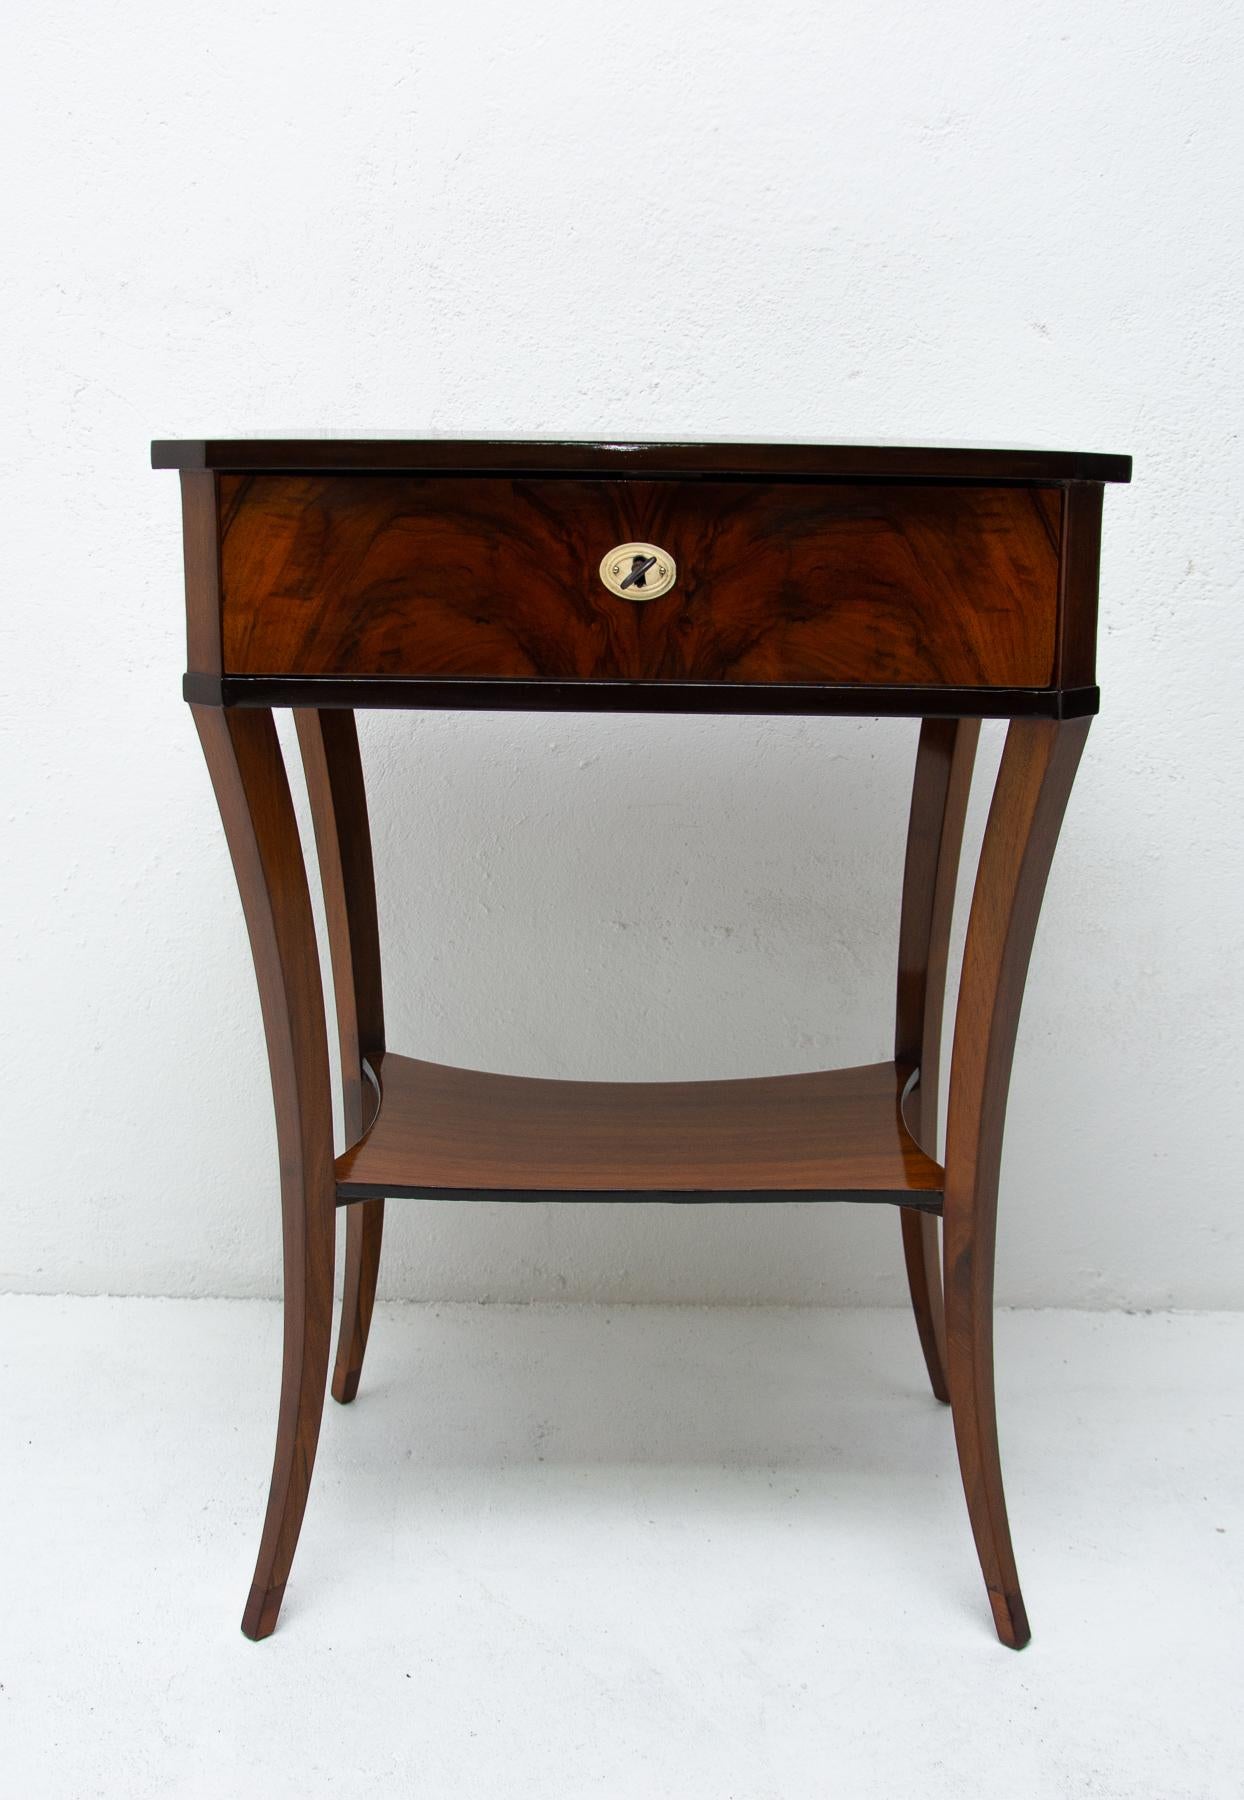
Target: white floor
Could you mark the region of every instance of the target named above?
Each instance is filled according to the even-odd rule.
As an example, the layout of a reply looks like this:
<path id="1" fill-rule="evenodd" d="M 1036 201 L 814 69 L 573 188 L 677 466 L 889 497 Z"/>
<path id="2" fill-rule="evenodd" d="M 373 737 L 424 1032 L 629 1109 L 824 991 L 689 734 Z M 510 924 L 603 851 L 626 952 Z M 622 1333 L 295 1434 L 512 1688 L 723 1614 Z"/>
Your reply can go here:
<path id="1" fill-rule="evenodd" d="M 1002 1315 L 998 1375 L 1012 1518 L 1035 1640 L 1018 1656 L 994 1641 L 960 1495 L 948 1415 L 929 1398 L 907 1315 L 771 1309 L 387 1307 L 379 1311 L 363 1388 L 353 1408 L 329 1406 L 307 1523 L 278 1634 L 253 1646 L 238 1631 L 266 1486 L 279 1351 L 279 1309 L 262 1303 L 0 1299 L 0 1547 L 0 1790 L 15 1796 L 370 1796 L 768 1800 L 1038 1796 L 1194 1800 L 1244 1793 L 1244 1435 L 1239 1428 L 1244 1316 Z"/>

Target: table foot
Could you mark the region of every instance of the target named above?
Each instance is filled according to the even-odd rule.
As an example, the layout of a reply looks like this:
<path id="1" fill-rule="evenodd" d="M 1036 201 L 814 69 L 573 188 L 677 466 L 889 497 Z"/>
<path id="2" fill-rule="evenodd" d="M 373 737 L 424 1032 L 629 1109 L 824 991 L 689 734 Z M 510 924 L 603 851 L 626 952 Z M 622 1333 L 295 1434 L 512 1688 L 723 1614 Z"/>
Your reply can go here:
<path id="1" fill-rule="evenodd" d="M 332 1388 L 333 1399 L 347 1405 L 357 1394 L 374 1306 L 383 1236 L 384 1200 L 353 1203 L 347 1210 L 347 1236 L 343 1302 Z"/>
<path id="2" fill-rule="evenodd" d="M 252 1587 L 243 1616 L 241 1627 L 243 1634 L 252 1641 L 259 1641 L 271 1635 L 276 1625 L 285 1590 L 285 1583 L 273 1588 Z"/>
<path id="3" fill-rule="evenodd" d="M 950 1396 L 945 1367 L 945 1333 L 940 1261 L 939 1224 L 935 1216 L 904 1207 L 901 1213 L 902 1237 L 908 1281 L 918 1335 L 933 1393 L 938 1401 L 948 1405 Z"/>
<path id="4" fill-rule="evenodd" d="M 1013 1592 L 1004 1594 L 990 1589 L 989 1598 L 997 1636 L 1004 1646 L 1017 1651 L 1024 1649 L 1032 1637 L 1025 1606 L 1021 1595 L 1017 1589 Z"/>

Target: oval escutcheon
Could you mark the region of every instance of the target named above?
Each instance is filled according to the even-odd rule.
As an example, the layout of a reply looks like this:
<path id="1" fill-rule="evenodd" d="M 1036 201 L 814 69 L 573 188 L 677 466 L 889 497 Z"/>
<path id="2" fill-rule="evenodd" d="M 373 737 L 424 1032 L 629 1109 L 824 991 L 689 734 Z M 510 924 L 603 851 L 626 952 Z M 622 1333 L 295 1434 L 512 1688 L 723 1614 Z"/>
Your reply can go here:
<path id="1" fill-rule="evenodd" d="M 658 546 L 649 543 L 629 542 L 615 547 L 602 559 L 599 572 L 602 582 L 610 592 L 624 599 L 639 602 L 654 600 L 668 593 L 676 583 L 677 571 L 674 559 Z"/>

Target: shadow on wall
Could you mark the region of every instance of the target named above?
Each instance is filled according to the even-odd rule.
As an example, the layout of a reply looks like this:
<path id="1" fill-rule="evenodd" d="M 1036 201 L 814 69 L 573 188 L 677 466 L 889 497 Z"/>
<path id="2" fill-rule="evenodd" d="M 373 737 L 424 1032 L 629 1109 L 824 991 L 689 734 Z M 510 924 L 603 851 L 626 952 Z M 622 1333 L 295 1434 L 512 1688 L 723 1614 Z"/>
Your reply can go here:
<path id="1" fill-rule="evenodd" d="M 520 1073 L 591 1079 L 692 1079 L 790 1071 L 887 1058 L 891 1053 L 894 971 L 904 842 L 918 725 L 913 721 L 597 718 L 479 715 L 363 718 L 360 731 L 371 796 L 391 1046 L 435 1060 Z"/>

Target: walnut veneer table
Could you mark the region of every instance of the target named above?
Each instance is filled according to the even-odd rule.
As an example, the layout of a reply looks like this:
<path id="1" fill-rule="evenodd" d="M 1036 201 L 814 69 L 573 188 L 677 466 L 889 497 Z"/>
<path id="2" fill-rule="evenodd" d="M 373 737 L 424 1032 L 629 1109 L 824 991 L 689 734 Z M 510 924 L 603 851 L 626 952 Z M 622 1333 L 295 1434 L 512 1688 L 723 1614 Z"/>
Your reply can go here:
<path id="1" fill-rule="evenodd" d="M 342 1403 L 356 1394 L 376 1289 L 385 1197 L 860 1201 L 897 1204 L 916 1324 L 934 1394 L 950 1404 L 971 1523 L 999 1638 L 1018 1649 L 1030 1636 L 1006 1516 L 995 1420 L 991 1311 L 998 1174 L 1012 1054 L 1032 941 L 1057 834 L 1098 696 L 1094 664 L 1102 483 L 1130 479 L 1129 458 L 1052 452 L 725 444 L 358 440 L 156 442 L 153 465 L 181 470 L 188 626 L 187 696 L 202 740 L 239 884 L 260 990 L 277 1121 L 284 1239 L 285 1337 L 277 1442 L 266 1520 L 242 1630 L 258 1639 L 275 1628 L 307 1500 L 330 1360 L 337 1206 L 347 1208 L 345 1292 L 331 1392 Z M 553 1082 L 437 1066 L 386 1049 L 371 846 L 353 710 L 357 707 L 890 715 L 920 718 L 902 899 L 893 1062 L 821 1073 L 673 1084 Z M 937 1080 L 951 914 L 979 720 L 1010 720 L 976 874 L 954 1026 L 944 1161 L 937 1161 Z M 343 1078 L 346 1149 L 335 1157 L 326 1020 L 308 881 L 272 708 L 294 709 L 326 910 Z"/>

